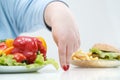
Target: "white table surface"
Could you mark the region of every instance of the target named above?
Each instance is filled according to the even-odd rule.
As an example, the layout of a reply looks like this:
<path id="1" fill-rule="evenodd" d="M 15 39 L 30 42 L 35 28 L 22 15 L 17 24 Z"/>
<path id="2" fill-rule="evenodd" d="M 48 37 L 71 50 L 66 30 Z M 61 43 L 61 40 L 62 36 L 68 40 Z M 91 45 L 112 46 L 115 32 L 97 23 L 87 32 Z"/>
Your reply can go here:
<path id="1" fill-rule="evenodd" d="M 56 70 L 51 66 L 48 66 L 42 69 L 37 72 L 29 73 L 20 73 L 4 74 L 0 74 L 0 80 L 120 80 L 120 68 L 82 68 L 71 66 L 70 70 L 65 72 L 60 69 L 58 71 Z"/>

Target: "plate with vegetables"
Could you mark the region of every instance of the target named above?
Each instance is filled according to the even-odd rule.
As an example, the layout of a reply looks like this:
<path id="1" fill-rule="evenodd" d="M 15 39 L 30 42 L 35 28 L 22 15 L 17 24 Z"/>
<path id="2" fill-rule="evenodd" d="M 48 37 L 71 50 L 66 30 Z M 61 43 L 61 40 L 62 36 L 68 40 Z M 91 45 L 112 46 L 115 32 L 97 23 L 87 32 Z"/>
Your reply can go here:
<path id="1" fill-rule="evenodd" d="M 119 49 L 116 48 L 109 44 L 101 43 L 96 43 L 90 50 L 89 52 L 83 52 L 82 50 L 76 51 L 77 52 L 73 53 L 71 63 L 72 64 L 76 66 L 82 67 L 97 68 L 106 68 L 115 67 L 119 67 L 120 65 L 120 53 Z"/>
<path id="2" fill-rule="evenodd" d="M 57 70 L 58 68 L 58 64 L 55 60 L 51 58 L 47 58 L 46 54 L 47 52 L 47 46 L 45 41 L 44 38 L 40 37 L 34 37 L 24 36 L 20 36 L 14 39 L 9 39 L 1 40 L 0 43 L 0 73 L 22 72 L 30 72 L 37 71 L 45 66 L 49 64 L 52 64 Z"/>

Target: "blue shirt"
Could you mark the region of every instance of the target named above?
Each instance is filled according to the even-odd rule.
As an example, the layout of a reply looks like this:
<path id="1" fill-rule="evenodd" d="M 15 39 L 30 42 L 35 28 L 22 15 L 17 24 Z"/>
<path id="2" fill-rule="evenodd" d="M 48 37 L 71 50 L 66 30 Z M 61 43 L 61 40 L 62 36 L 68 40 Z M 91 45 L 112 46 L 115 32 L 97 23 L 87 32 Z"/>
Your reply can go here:
<path id="1" fill-rule="evenodd" d="M 20 34 L 20 33 L 25 32 L 29 32 L 34 31 L 41 28 L 45 27 L 44 19 L 43 14 L 44 16 L 44 11 L 46 7 L 50 2 L 57 1 L 64 1 L 62 0 L 0 0 L 0 39 L 13 38 L 14 38 Z"/>

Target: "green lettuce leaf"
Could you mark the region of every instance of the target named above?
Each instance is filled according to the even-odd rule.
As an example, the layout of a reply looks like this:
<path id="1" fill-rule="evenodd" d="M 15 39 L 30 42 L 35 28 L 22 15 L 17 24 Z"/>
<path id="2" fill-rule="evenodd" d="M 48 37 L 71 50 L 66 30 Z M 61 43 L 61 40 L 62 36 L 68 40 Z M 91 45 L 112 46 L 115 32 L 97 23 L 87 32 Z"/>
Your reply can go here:
<path id="1" fill-rule="evenodd" d="M 90 52 L 92 52 L 92 54 L 97 54 L 100 59 L 101 59 L 114 60 L 116 60 L 114 59 L 120 60 L 120 53 L 110 52 L 105 52 L 95 48 L 92 48 L 91 50 L 90 48 Z"/>
<path id="2" fill-rule="evenodd" d="M 0 65 L 5 66 L 22 66 L 27 64 L 23 63 L 19 63 L 15 61 L 17 60 L 13 59 L 13 55 L 6 55 L 3 53 L 0 57 Z"/>
<path id="3" fill-rule="evenodd" d="M 28 68 L 33 68 L 47 66 L 45 65 L 52 64 L 57 70 L 59 68 L 58 63 L 53 59 L 47 59 L 45 62 L 44 60 L 44 56 L 43 58 L 42 54 L 38 54 L 36 59 L 34 63 L 33 64 L 19 63 L 15 61 L 17 60 L 13 59 L 13 55 L 5 55 L 3 52 L 2 55 L 0 57 L 0 65 L 5 66 L 26 66 Z"/>
<path id="4" fill-rule="evenodd" d="M 34 63 L 34 64 L 27 65 L 27 68 L 42 67 L 46 65 L 51 64 L 57 69 L 59 68 L 58 64 L 55 60 L 50 58 L 51 59 L 48 58 L 45 62 L 43 57 L 40 53 L 38 56 L 37 54 L 37 57 Z"/>

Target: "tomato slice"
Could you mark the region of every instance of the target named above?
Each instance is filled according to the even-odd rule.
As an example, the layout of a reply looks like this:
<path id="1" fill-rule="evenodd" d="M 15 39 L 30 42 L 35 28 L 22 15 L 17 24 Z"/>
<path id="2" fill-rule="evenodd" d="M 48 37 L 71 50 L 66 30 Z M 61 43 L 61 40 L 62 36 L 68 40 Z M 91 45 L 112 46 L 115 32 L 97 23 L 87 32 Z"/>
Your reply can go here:
<path id="1" fill-rule="evenodd" d="M 0 50 L 5 50 L 7 47 L 8 46 L 4 43 L 6 42 L 1 42 L 0 45 Z"/>
<path id="2" fill-rule="evenodd" d="M 14 54 L 14 59 L 18 62 L 22 63 L 22 62 L 26 61 L 26 57 L 21 53 L 14 53 L 13 56 Z"/>

